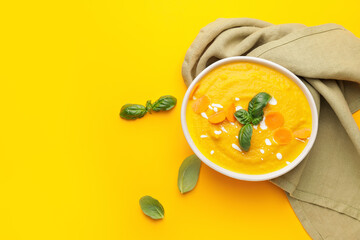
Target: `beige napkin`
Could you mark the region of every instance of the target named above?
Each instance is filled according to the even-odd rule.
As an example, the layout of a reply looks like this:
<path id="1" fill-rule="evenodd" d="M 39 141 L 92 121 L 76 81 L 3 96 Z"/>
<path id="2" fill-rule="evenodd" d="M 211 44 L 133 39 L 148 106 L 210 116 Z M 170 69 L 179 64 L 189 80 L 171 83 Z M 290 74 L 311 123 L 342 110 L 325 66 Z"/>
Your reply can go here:
<path id="1" fill-rule="evenodd" d="M 313 148 L 305 160 L 293 170 L 281 177 L 271 181 L 287 192 L 289 200 L 296 214 L 306 230 L 313 239 L 344 239 L 349 240 L 360 239 L 360 132 L 352 116 L 360 107 L 360 40 L 341 26 L 334 24 L 328 24 L 311 27 L 307 27 L 301 24 L 290 24 L 274 25 L 260 20 L 244 18 L 219 19 L 203 28 L 187 51 L 183 65 L 182 72 L 184 80 L 187 85 L 205 68 L 220 59 L 233 56 L 245 55 L 268 59 L 285 67 L 303 79 L 315 98 L 320 115 L 318 136 Z"/>

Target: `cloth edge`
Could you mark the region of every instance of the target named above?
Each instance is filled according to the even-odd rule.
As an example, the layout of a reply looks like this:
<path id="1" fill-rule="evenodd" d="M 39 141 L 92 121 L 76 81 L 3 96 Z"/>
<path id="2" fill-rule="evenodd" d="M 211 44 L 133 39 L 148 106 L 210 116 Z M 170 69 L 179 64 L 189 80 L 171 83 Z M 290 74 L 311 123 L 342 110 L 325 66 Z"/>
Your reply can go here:
<path id="1" fill-rule="evenodd" d="M 359 98 L 355 100 L 349 104 L 349 107 L 352 114 L 353 114 L 360 110 L 360 98 Z"/>
<path id="2" fill-rule="evenodd" d="M 286 195 L 293 210 L 299 221 L 302 225 L 304 229 L 312 239 L 317 240 L 324 240 L 324 239 L 321 235 L 316 229 L 308 218 L 305 212 L 302 207 L 299 203 L 299 201 L 293 198 L 292 198 L 287 192 Z"/>

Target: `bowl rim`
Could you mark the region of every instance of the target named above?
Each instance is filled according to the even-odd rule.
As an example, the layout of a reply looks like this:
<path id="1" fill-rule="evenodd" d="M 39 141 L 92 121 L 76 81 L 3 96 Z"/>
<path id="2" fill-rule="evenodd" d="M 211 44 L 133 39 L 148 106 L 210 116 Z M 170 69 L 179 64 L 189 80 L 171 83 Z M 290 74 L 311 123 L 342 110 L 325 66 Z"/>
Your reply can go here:
<path id="1" fill-rule="evenodd" d="M 234 57 L 230 57 L 222 59 L 212 64 L 203 70 L 191 83 L 186 92 L 182 103 L 181 112 L 181 123 L 184 134 L 187 141 L 194 153 L 203 162 L 208 166 L 216 171 L 221 173 L 229 177 L 236 179 L 248 181 L 263 181 L 272 179 L 280 176 L 290 171 L 298 165 L 307 155 L 311 149 L 315 141 L 318 129 L 318 113 L 314 99 L 309 90 L 301 80 L 293 73 L 284 67 L 276 63 L 261 58 L 244 56 L 238 56 Z M 282 168 L 273 172 L 262 174 L 247 174 L 235 172 L 222 167 L 209 160 L 199 150 L 191 138 L 186 121 L 186 109 L 189 99 L 190 92 L 199 81 L 208 73 L 219 66 L 235 62 L 245 62 L 256 63 L 270 68 L 283 74 L 297 84 L 304 94 L 310 106 L 312 118 L 312 131 L 308 143 L 298 157 L 289 164 Z"/>

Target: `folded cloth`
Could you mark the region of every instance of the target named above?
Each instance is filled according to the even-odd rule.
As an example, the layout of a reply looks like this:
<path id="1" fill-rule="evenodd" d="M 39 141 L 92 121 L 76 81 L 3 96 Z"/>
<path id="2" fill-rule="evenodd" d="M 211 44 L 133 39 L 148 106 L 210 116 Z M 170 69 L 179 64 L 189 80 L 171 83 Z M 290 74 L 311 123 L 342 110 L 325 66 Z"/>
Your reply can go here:
<path id="1" fill-rule="evenodd" d="M 182 69 L 182 75 L 187 86 L 203 69 L 222 58 L 244 55 L 267 59 L 283 66 L 302 78 L 314 97 L 319 113 L 319 129 L 317 139 L 310 153 L 295 169 L 271 182 L 285 190 L 292 207 L 305 229 L 313 239 L 344 239 L 349 240 L 360 239 L 360 131 L 351 114 L 360 109 L 360 39 L 341 26 L 334 24 L 328 24 L 310 27 L 300 24 L 288 24 L 274 25 L 260 20 L 244 18 L 235 18 L 231 19 L 219 19 L 203 28 L 187 51 Z"/>

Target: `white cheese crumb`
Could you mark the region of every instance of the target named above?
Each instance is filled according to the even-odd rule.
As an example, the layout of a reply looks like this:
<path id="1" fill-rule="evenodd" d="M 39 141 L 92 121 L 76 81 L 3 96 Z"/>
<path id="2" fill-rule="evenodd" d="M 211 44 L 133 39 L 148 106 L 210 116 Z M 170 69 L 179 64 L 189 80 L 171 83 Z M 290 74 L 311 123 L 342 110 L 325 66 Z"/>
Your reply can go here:
<path id="1" fill-rule="evenodd" d="M 214 150 L 211 150 L 210 154 L 213 155 L 214 154 Z"/>
<path id="2" fill-rule="evenodd" d="M 216 112 L 218 112 L 218 111 L 217 107 L 215 107 L 212 109 Z"/>
<path id="3" fill-rule="evenodd" d="M 213 110 L 212 106 L 211 105 L 207 106 L 209 107 L 209 109 Z"/>
<path id="4" fill-rule="evenodd" d="M 221 125 L 221 129 L 225 132 L 227 133 L 228 131 L 222 126 Z"/>
<path id="5" fill-rule="evenodd" d="M 215 107 L 219 108 L 223 108 L 223 106 L 219 104 L 214 104 L 213 102 L 212 106 Z"/>
<path id="6" fill-rule="evenodd" d="M 289 165 L 291 163 L 288 161 L 286 161 L 286 164 Z"/>
<path id="7" fill-rule="evenodd" d="M 236 111 L 241 110 L 239 109 L 244 109 L 240 106 L 236 106 Z"/>
<path id="8" fill-rule="evenodd" d="M 206 135 L 202 135 L 199 137 L 203 138 L 207 138 L 208 136 Z"/>
<path id="9" fill-rule="evenodd" d="M 260 128 L 263 130 L 267 129 L 267 127 L 265 123 L 265 116 L 262 121 L 260 123 Z"/>
<path id="10" fill-rule="evenodd" d="M 216 135 L 220 135 L 222 132 L 223 131 L 219 131 L 215 130 L 214 132 Z"/>
<path id="11" fill-rule="evenodd" d="M 277 105 L 277 101 L 273 96 L 268 103 L 271 105 Z"/>
<path id="12" fill-rule="evenodd" d="M 265 151 L 262 149 L 260 149 L 260 151 L 263 155 Z"/>
<path id="13" fill-rule="evenodd" d="M 266 146 L 267 145 L 269 146 L 272 145 L 270 140 L 269 139 L 265 139 Z"/>
<path id="14" fill-rule="evenodd" d="M 235 101 L 238 101 L 241 100 L 237 97 L 235 97 Z"/>
<path id="15" fill-rule="evenodd" d="M 239 151 L 242 152 L 239 146 L 233 143 L 232 146 L 234 149 Z"/>
<path id="16" fill-rule="evenodd" d="M 253 127 L 256 131 L 258 127 L 258 125 L 255 125 Z"/>
<path id="17" fill-rule="evenodd" d="M 203 117 L 206 119 L 208 119 L 208 117 L 205 112 L 202 112 L 201 115 Z"/>
<path id="18" fill-rule="evenodd" d="M 276 156 L 280 161 L 282 158 L 282 154 L 281 153 L 277 153 Z"/>

